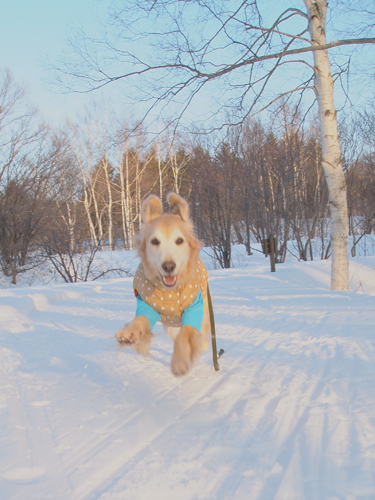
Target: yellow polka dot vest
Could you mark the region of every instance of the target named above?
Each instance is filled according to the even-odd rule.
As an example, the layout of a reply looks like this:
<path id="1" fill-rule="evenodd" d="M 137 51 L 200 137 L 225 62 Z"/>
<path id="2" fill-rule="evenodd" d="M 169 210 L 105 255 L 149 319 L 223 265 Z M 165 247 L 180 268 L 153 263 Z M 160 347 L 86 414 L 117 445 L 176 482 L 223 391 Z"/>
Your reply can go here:
<path id="1" fill-rule="evenodd" d="M 207 293 L 207 282 L 208 276 L 207 271 L 202 262 L 198 258 L 195 275 L 193 279 L 184 285 L 173 289 L 169 289 L 163 286 L 162 282 L 157 283 L 156 281 L 153 283 L 146 278 L 142 264 L 139 265 L 133 280 L 133 284 L 135 296 L 140 295 L 143 301 L 149 305 L 160 314 L 162 322 L 165 326 L 181 326 L 181 313 L 192 304 L 196 298 L 200 289 L 204 299 Z"/>

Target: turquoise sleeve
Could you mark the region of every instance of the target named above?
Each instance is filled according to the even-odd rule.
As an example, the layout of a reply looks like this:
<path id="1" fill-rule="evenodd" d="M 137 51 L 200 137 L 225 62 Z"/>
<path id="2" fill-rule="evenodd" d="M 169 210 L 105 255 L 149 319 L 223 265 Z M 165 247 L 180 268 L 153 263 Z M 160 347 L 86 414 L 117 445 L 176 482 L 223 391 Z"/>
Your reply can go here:
<path id="1" fill-rule="evenodd" d="M 181 318 L 181 325 L 189 325 L 195 328 L 200 331 L 202 324 L 204 312 L 204 306 L 203 299 L 200 289 L 197 296 L 194 301 L 187 309 L 183 311 Z"/>
<path id="2" fill-rule="evenodd" d="M 152 331 L 153 328 L 156 322 L 161 320 L 161 317 L 159 313 L 153 309 L 150 305 L 143 301 L 140 295 L 138 295 L 137 299 L 137 303 L 136 316 L 140 316 L 141 315 L 145 316 L 148 320 L 150 324 L 150 330 Z"/>

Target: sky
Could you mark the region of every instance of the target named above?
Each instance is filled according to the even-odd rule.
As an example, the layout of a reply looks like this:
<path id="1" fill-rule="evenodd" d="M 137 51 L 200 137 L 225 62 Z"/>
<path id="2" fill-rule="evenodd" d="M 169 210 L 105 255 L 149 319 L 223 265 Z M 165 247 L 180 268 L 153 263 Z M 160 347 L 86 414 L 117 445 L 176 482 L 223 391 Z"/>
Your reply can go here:
<path id="1" fill-rule="evenodd" d="M 15 0 L 9 1 L 1 0 L 0 5 L 0 68 L 8 68 L 12 73 L 16 82 L 22 85 L 28 92 L 32 104 L 38 108 L 48 122 L 58 125 L 64 118 L 82 109 L 92 96 L 58 94 L 50 89 L 45 81 L 48 77 L 48 73 L 45 68 L 45 62 L 47 57 L 53 62 L 60 56 L 66 47 L 67 39 L 74 25 L 94 28 L 99 19 L 104 17 L 111 0 Z"/>
<path id="2" fill-rule="evenodd" d="M 9 1 L 1 0 L 0 8 L 0 68 L 8 68 L 12 73 L 16 82 L 22 85 L 28 92 L 31 103 L 39 109 L 46 121 L 55 126 L 62 124 L 66 117 L 73 117 L 84 110 L 85 106 L 89 106 L 92 100 L 109 99 L 118 91 L 111 86 L 100 93 L 96 92 L 92 94 L 67 94 L 59 93 L 47 83 L 49 75 L 46 65 L 47 57 L 52 64 L 57 62 L 67 48 L 67 40 L 72 34 L 75 27 L 82 27 L 87 33 L 95 33 L 101 21 L 106 19 L 111 0 L 15 0 Z M 357 85 L 351 86 L 351 97 L 355 100 L 364 99 L 371 103 L 373 80 L 370 85 Z M 195 115 L 202 115 L 205 97 L 201 97 L 190 115 L 190 119 Z M 344 97 L 337 86 L 336 108 L 339 109 Z M 116 107 L 122 111 L 122 105 L 126 110 L 124 103 Z M 361 92 L 356 94 L 356 89 L 360 87 Z M 117 94 L 119 103 L 122 94 Z"/>

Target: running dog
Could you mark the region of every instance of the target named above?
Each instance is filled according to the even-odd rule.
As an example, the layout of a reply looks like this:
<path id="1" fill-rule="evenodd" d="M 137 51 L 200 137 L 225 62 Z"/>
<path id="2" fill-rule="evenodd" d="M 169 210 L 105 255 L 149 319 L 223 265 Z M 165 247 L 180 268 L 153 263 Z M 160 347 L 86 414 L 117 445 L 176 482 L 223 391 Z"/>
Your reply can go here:
<path id="1" fill-rule="evenodd" d="M 174 350 L 171 362 L 171 370 L 174 375 L 179 376 L 188 373 L 202 350 L 209 347 L 208 335 L 210 328 L 210 323 L 207 296 L 207 272 L 199 257 L 199 251 L 202 245 L 196 237 L 189 213 L 189 206 L 183 198 L 174 193 L 170 193 L 167 198 L 169 204 L 172 208 L 172 214 L 163 214 L 162 202 L 157 196 L 151 195 L 144 200 L 141 211 L 143 226 L 136 238 L 135 243 L 141 262 L 136 272 L 133 283 L 134 291 L 137 301 L 136 317 L 117 333 L 117 340 L 120 346 L 131 346 L 136 352 L 145 356 L 149 353 L 153 327 L 157 321 L 161 321 L 168 333 L 174 340 Z"/>

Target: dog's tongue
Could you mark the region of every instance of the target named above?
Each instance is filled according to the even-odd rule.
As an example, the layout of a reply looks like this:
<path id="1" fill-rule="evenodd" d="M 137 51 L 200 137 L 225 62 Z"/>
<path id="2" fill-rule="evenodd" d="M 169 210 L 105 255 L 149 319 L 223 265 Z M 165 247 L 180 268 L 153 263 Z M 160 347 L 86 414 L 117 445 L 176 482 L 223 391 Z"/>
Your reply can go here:
<path id="1" fill-rule="evenodd" d="M 167 276 L 163 277 L 163 279 L 165 283 L 167 286 L 171 286 L 174 285 L 174 284 L 176 280 L 176 276 Z"/>

